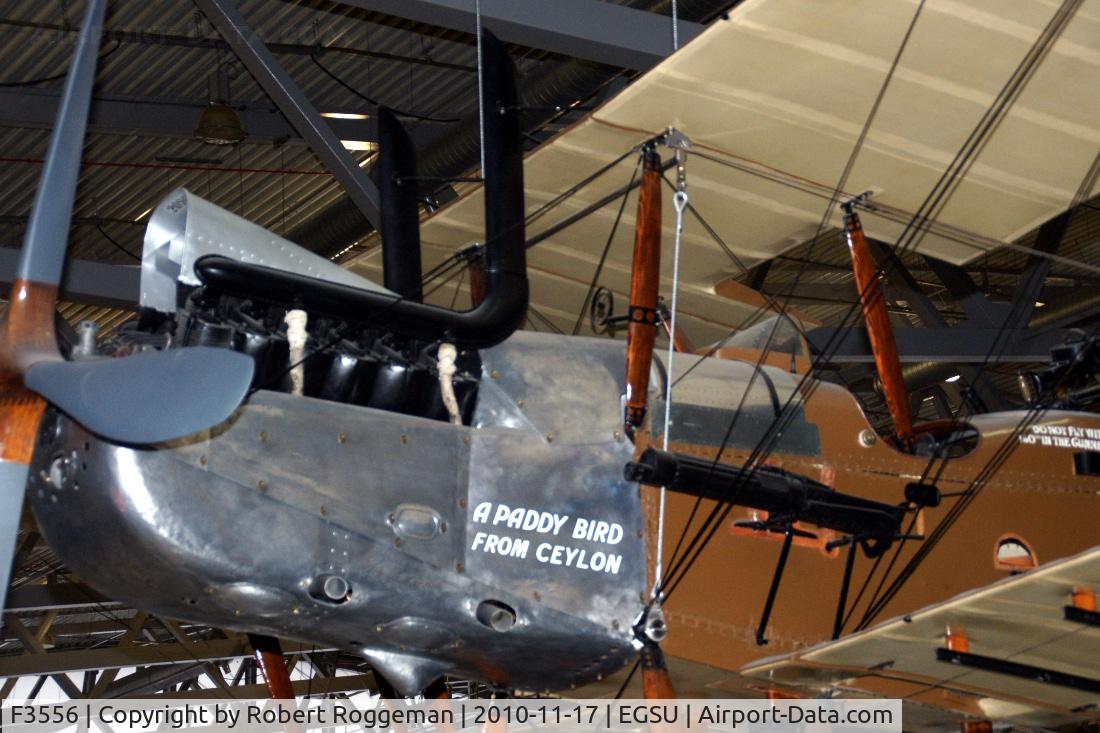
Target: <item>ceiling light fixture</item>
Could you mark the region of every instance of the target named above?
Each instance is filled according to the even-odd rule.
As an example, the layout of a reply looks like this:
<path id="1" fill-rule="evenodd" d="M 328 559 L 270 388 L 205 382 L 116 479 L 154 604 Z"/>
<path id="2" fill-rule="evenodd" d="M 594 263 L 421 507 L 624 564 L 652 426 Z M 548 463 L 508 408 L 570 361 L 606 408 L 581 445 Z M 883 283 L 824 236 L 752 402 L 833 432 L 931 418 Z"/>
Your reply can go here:
<path id="1" fill-rule="evenodd" d="M 372 152 L 377 150 L 377 143 L 373 141 L 351 140 L 341 140 L 341 144 L 345 147 L 345 149 L 357 151 L 367 151 Z"/>
<path id="2" fill-rule="evenodd" d="M 322 117 L 334 119 L 357 120 L 368 120 L 370 115 L 359 113 L 327 112 L 320 113 Z"/>
<path id="3" fill-rule="evenodd" d="M 247 136 L 238 112 L 226 103 L 212 102 L 201 111 L 194 135 L 203 142 L 208 144 L 219 145 L 235 144 L 243 140 Z"/>
<path id="4" fill-rule="evenodd" d="M 227 145 L 239 143 L 247 136 L 240 115 L 229 103 L 229 77 L 224 65 L 220 64 L 210 79 L 210 102 L 201 112 L 195 128 L 195 137 L 205 143 L 215 145 Z"/>

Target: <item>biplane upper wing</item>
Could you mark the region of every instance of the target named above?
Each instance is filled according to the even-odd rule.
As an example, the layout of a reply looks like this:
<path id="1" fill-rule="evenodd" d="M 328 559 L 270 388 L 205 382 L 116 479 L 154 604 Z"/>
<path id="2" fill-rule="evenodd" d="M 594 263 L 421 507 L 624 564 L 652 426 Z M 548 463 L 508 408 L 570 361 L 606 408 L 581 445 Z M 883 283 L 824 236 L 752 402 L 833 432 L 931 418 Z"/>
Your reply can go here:
<path id="1" fill-rule="evenodd" d="M 1096 661 L 1100 656 L 1100 615 L 1071 606 L 1074 588 L 1100 588 L 1100 546 L 1087 551 L 967 593 L 841 639 L 787 655 L 765 659 L 742 668 L 742 674 L 767 686 L 792 689 L 802 695 L 841 694 L 905 699 L 906 730 L 957 730 L 960 716 L 986 718 L 1022 726 L 1050 728 L 1096 719 L 1100 713 L 1100 679 L 1096 679 Z M 946 628 L 965 628 L 968 650 L 949 649 L 945 640 Z"/>
<path id="2" fill-rule="evenodd" d="M 645 140 L 673 126 L 692 139 L 696 155 L 689 155 L 686 173 L 691 204 L 747 267 L 812 238 L 919 5 L 911 0 L 853 0 L 807 3 L 796 0 L 748 0 L 580 122 L 528 156 L 525 172 L 529 216 Z M 848 195 L 873 189 L 879 210 L 863 217 L 868 236 L 894 242 L 1054 14 L 1051 2 L 929 2 L 921 11 L 847 182 Z M 1024 233 L 1066 208 L 1100 146 L 1100 97 L 1093 93 L 1100 66 L 1100 2 L 1088 0 L 1077 12 L 920 243 L 921 251 L 961 264 Z M 601 210 L 545 238 L 529 254 L 533 303 L 572 325 L 617 213 L 614 196 Z M 744 314 L 713 294 L 715 284 L 741 270 L 690 214 L 686 217 L 680 308 L 688 329 L 698 342 L 723 333 Z M 483 230 L 480 186 L 470 186 L 467 193 L 426 221 L 422 233 L 426 268 L 478 238 Z M 542 239 L 547 230 L 626 185 L 638 159 L 629 154 L 613 168 L 528 224 L 528 240 Z M 622 295 L 628 291 L 634 206 L 626 206 L 601 282 Z M 377 280 L 382 258 L 372 253 L 353 266 Z M 665 243 L 671 243 L 674 218 L 670 196 L 665 196 Z M 662 262 L 666 276 L 671 274 L 671 255 Z M 836 210 L 830 226 L 841 224 Z"/>

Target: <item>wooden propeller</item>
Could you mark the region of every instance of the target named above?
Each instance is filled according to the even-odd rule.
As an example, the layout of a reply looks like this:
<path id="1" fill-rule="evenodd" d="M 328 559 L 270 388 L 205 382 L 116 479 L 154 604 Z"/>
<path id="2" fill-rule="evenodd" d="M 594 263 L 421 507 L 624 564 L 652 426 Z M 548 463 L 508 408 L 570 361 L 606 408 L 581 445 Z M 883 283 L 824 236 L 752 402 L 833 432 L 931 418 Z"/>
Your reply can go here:
<path id="1" fill-rule="evenodd" d="M 248 356 L 226 350 L 202 348 L 147 352 L 126 358 L 68 362 L 58 350 L 54 325 L 56 298 L 64 264 L 106 0 L 89 0 L 64 90 L 23 244 L 8 307 L 0 317 L 0 571 L 0 608 L 4 600 L 22 500 L 39 423 L 48 402 L 53 404 L 93 432 L 120 443 L 152 443 L 181 437 L 226 420 L 244 397 L 252 378 L 253 362 Z"/>

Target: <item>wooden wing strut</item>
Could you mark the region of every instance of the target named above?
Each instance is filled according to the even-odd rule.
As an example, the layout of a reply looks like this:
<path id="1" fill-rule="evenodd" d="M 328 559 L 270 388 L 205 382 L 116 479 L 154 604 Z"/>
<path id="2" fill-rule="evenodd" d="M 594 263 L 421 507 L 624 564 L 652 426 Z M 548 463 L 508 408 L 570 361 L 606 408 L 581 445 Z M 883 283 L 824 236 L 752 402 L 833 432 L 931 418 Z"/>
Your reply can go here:
<path id="1" fill-rule="evenodd" d="M 627 347 L 624 429 L 629 436 L 641 425 L 645 417 L 650 374 L 658 319 L 657 304 L 660 270 L 661 222 L 661 159 L 655 151 L 647 150 L 643 155 L 643 178 L 640 186 L 631 282 Z"/>
<path id="2" fill-rule="evenodd" d="M 907 391 L 902 374 L 897 348 L 884 297 L 878 278 L 878 270 L 865 238 L 860 220 L 854 209 L 855 202 L 849 202 L 845 207 L 845 225 L 847 241 L 850 248 L 855 279 L 860 298 L 868 336 L 886 401 L 894 426 L 898 447 L 905 451 L 911 448 L 913 431 Z"/>

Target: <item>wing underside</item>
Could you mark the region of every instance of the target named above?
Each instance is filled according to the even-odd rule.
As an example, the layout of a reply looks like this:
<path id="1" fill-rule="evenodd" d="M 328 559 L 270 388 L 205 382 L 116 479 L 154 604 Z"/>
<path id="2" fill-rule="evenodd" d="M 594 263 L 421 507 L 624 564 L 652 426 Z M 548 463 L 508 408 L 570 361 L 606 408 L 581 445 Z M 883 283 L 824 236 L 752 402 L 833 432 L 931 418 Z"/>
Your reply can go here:
<path id="1" fill-rule="evenodd" d="M 565 193 L 564 201 L 528 221 L 528 239 L 540 241 L 529 253 L 534 303 L 549 313 L 574 318 L 618 211 L 616 191 L 627 185 L 638 159 L 631 149 L 675 126 L 694 143 L 686 169 L 691 206 L 723 241 L 727 253 L 690 212 L 684 230 L 680 306 L 693 334 L 710 335 L 706 327 L 738 320 L 728 301 L 714 298 L 716 283 L 813 238 L 918 9 L 922 7 L 847 179 L 845 196 L 872 190 L 878 211 L 862 216 L 869 237 L 895 243 L 1050 20 L 1055 8 L 1050 3 L 981 1 L 921 3 L 891 0 L 804 3 L 799 0 L 748 0 L 587 117 L 529 155 L 525 167 L 527 213 L 530 217 Z M 1066 27 L 918 244 L 919 251 L 959 264 L 1010 242 L 1066 208 L 1100 147 L 1100 97 L 1093 93 L 1100 59 L 1100 2 L 1087 0 Z M 480 237 L 482 188 L 475 185 L 423 224 L 422 239 L 427 268 Z M 626 206 L 600 282 L 620 294 L 628 290 L 634 206 Z M 543 233 L 602 199 L 611 203 L 543 239 Z M 672 196 L 664 197 L 664 242 L 673 242 Z M 381 261 L 367 255 L 352 268 L 376 279 Z M 612 168 L 578 190 L 573 189 L 610 163 Z M 840 226 L 840 213 L 834 205 L 828 228 Z M 666 257 L 664 276 L 671 275 L 671 257 Z"/>
<path id="2" fill-rule="evenodd" d="M 742 669 L 742 675 L 761 684 L 811 696 L 834 694 L 901 698 L 907 702 L 905 730 L 956 730 L 961 717 L 985 718 L 1020 726 L 1052 728 L 1096 719 L 1100 713 L 1100 684 L 1094 663 L 1100 656 L 1100 615 L 1073 609 L 1071 599 L 1075 588 L 1100 588 L 1100 547 L 891 620 L 844 639 L 815 646 L 801 652 L 762 660 Z M 966 653 L 947 649 L 945 635 L 947 627 L 965 629 L 969 647 Z"/>

